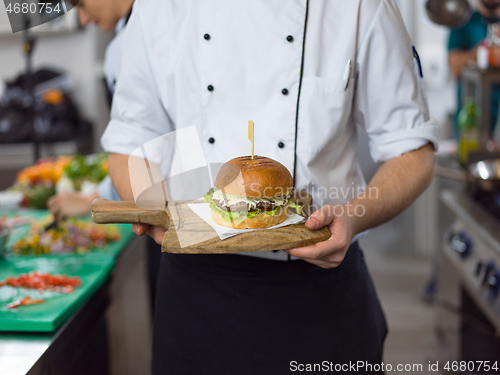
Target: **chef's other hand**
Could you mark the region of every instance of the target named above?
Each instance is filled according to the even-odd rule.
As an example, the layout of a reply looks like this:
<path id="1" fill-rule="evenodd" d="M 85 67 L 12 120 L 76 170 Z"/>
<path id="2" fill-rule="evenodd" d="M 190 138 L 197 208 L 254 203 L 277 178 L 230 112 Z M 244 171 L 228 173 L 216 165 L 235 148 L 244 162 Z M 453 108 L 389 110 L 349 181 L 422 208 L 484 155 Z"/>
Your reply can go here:
<path id="1" fill-rule="evenodd" d="M 90 213 L 91 209 L 91 204 L 94 199 L 98 197 L 97 192 L 89 197 L 78 192 L 62 192 L 49 198 L 47 204 L 48 208 L 54 216 L 56 222 L 59 222 L 63 217 L 86 215 Z"/>
<path id="2" fill-rule="evenodd" d="M 326 226 L 331 233 L 331 237 L 327 240 L 311 246 L 286 250 L 290 255 L 298 257 L 305 261 L 319 266 L 326 269 L 338 267 L 344 259 L 354 234 L 353 223 L 353 217 L 349 216 L 342 206 L 338 206 L 328 205 L 313 213 L 306 222 L 306 227 L 311 230 L 318 230 Z"/>
<path id="3" fill-rule="evenodd" d="M 163 240 L 163 239 L 166 229 L 165 227 L 152 226 L 143 224 L 132 224 L 132 231 L 136 234 L 140 236 L 147 234 L 153 238 L 157 244 L 161 245 Z"/>

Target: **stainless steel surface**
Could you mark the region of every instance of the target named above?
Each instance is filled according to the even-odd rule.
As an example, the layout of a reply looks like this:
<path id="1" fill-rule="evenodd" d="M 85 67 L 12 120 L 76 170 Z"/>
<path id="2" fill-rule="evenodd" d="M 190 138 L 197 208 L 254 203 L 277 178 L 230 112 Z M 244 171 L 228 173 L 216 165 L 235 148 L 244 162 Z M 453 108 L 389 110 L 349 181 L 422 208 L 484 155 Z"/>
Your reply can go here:
<path id="1" fill-rule="evenodd" d="M 81 372 L 75 370 L 75 363 L 82 362 L 77 365 L 81 368 L 90 368 L 95 371 L 94 363 L 98 363 L 100 368 L 108 368 L 106 352 L 105 331 L 104 312 L 109 303 L 108 282 L 99 289 L 74 313 L 68 319 L 55 333 L 0 333 L 0 367 L 2 375 L 16 375 L 20 374 L 35 375 L 50 375 L 68 373 L 76 374 Z M 100 346 L 99 351 L 92 353 L 93 347 Z M 89 361 L 91 355 L 95 362 Z"/>
<path id="2" fill-rule="evenodd" d="M 104 313 L 109 303 L 108 282 L 106 282 L 74 313 L 68 319 L 55 333 L 6 333 L 0 332 L 0 371 L 2 375 L 20 374 L 33 375 L 82 374 L 81 368 L 84 374 L 91 373 L 101 374 L 109 367 L 106 349 L 106 326 L 104 318 Z"/>
<path id="3" fill-rule="evenodd" d="M 434 175 L 437 176 L 451 179 L 456 180 L 462 182 L 467 182 L 468 180 L 467 174 L 464 171 L 438 165 L 435 165 L 434 170 Z"/>
<path id="4" fill-rule="evenodd" d="M 441 198 L 447 207 L 469 227 L 471 232 L 476 233 L 480 240 L 490 247 L 496 254 L 500 255 L 500 221 L 487 212 L 476 202 L 465 193 L 465 191 L 458 191 L 444 190 L 441 194 Z"/>
<path id="5" fill-rule="evenodd" d="M 436 280 L 436 301 L 443 301 L 449 306 L 460 306 L 460 282 L 457 273 L 443 253 L 443 246 L 442 242 L 444 234 L 452 223 L 454 218 L 451 212 L 440 198 L 440 193 L 447 188 L 456 191 L 464 190 L 465 183 L 467 180 L 467 175 L 463 171 L 456 156 L 438 154 L 436 157 L 436 166 L 434 182 L 438 184 L 437 193 L 435 199 L 435 204 L 437 205 L 438 219 L 436 242 L 434 246 L 436 250 L 435 254 Z M 442 345 L 446 348 L 448 360 L 460 360 L 460 330 L 461 324 L 459 315 L 449 309 L 438 303 L 435 309 L 435 329 Z"/>
<path id="6" fill-rule="evenodd" d="M 433 175 L 466 183 L 469 183 L 469 187 L 474 185 L 483 190 L 488 192 L 492 191 L 496 191 L 500 192 L 500 159 L 494 159 L 490 160 L 485 160 L 470 164 L 468 168 L 468 174 L 466 170 L 445 167 L 435 164 Z"/>
<path id="7" fill-rule="evenodd" d="M 489 160 L 484 160 L 474 163 L 469 166 L 469 181 L 472 185 L 476 185 L 481 189 L 486 192 L 500 192 L 500 159 L 491 159 Z"/>
<path id="8" fill-rule="evenodd" d="M 469 170 L 473 177 L 484 180 L 489 180 L 500 181 L 500 159 L 494 159 L 492 160 L 486 160 L 471 164 Z"/>
<path id="9" fill-rule="evenodd" d="M 472 14 L 471 8 L 467 0 L 428 0 L 426 4 L 426 11 L 429 18 L 434 22 L 440 25 L 452 27 L 458 27 L 463 25 L 468 22 Z"/>
<path id="10" fill-rule="evenodd" d="M 461 191 L 444 190 L 441 195 L 442 202 L 455 214 L 455 219 L 444 237 L 442 252 L 444 258 L 453 268 L 459 282 L 465 289 L 478 307 L 500 333 L 500 280 L 494 280 L 498 275 L 500 264 L 500 221 L 486 212 L 483 208 Z M 495 268 L 489 269 L 490 265 Z"/>
<path id="11" fill-rule="evenodd" d="M 31 334 L 0 334 L 0 367 L 2 375 L 25 375 L 45 352 L 52 342 L 53 335 Z"/>
<path id="12" fill-rule="evenodd" d="M 100 327 L 106 312 L 108 321 L 108 333 L 111 374 L 147 373 L 149 367 L 151 324 L 151 313 L 147 299 L 144 270 L 140 277 L 132 277 L 132 273 L 137 273 L 137 266 L 144 266 L 144 253 L 143 239 L 134 238 L 117 258 L 115 267 L 111 279 L 97 291 L 54 333 L 10 333 L 0 332 L 0 375 L 47 375 L 73 373 L 65 370 L 79 360 L 81 353 L 92 353 L 93 348 L 83 346 Z M 114 364 L 119 362 L 122 366 L 118 372 Z M 124 366 L 129 366 L 128 371 L 122 372 Z M 139 302 L 140 309 L 132 307 Z M 110 299 L 113 301 L 107 312 Z M 94 341 L 85 345 L 95 345 Z M 101 361 L 102 367 L 108 366 Z M 136 371 L 139 366 L 141 371 Z"/>

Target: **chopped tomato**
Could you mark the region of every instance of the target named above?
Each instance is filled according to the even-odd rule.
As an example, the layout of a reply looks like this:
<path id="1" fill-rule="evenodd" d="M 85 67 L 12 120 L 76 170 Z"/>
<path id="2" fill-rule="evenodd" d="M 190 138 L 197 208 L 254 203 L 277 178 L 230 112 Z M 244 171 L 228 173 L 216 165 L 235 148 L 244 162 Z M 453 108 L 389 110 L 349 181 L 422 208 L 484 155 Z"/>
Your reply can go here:
<path id="1" fill-rule="evenodd" d="M 34 271 L 27 274 L 22 274 L 16 277 L 7 277 L 4 281 L 0 281 L 0 286 L 8 285 L 14 287 L 21 287 L 29 289 L 37 289 L 42 292 L 46 290 L 57 291 L 65 293 L 70 293 L 74 291 L 74 288 L 82 285 L 81 281 L 79 277 L 69 277 L 65 275 L 54 275 L 37 271 Z"/>

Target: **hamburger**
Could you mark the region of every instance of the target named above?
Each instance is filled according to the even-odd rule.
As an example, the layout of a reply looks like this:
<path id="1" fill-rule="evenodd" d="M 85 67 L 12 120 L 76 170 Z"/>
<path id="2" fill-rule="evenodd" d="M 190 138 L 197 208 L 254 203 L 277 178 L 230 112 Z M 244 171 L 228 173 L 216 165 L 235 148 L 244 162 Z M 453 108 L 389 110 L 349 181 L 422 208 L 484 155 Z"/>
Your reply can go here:
<path id="1" fill-rule="evenodd" d="M 253 160 L 250 156 L 246 156 L 233 159 L 224 164 L 220 170 L 214 183 L 215 187 L 204 196 L 204 200 L 210 204 L 213 220 L 221 225 L 238 229 L 251 229 L 268 228 L 281 223 L 288 217 L 288 209 L 292 208 L 301 214 L 301 207 L 290 200 L 293 190 L 293 179 L 288 169 L 274 159 L 255 155 Z"/>

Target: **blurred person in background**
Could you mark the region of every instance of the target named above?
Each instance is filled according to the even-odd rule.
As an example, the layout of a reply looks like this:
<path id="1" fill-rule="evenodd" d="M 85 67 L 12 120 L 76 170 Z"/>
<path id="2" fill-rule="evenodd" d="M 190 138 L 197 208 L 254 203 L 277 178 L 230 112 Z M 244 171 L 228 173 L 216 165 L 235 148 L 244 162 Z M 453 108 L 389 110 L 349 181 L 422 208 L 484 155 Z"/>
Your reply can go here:
<path id="1" fill-rule="evenodd" d="M 460 79 L 462 71 L 471 61 L 475 62 L 477 57 L 477 48 L 481 40 L 486 39 L 488 24 L 492 23 L 496 23 L 500 21 L 500 0 L 478 0 L 476 3 L 477 9 L 472 15 L 468 23 L 459 28 L 452 29 L 450 33 L 448 46 L 449 56 L 449 66 L 453 77 L 458 80 L 457 99 L 457 112 L 455 118 L 455 134 L 457 134 L 457 121 L 458 113 L 461 108 L 461 84 Z M 500 86 L 494 86 L 492 92 L 491 100 L 492 130 L 498 118 L 500 95 Z"/>
<path id="2" fill-rule="evenodd" d="M 104 70 L 108 100 L 110 107 L 115 88 L 121 61 L 123 31 L 132 13 L 134 0 L 81 0 L 73 2 L 78 12 L 79 21 L 82 26 L 86 26 L 90 24 L 96 24 L 104 33 L 115 29 L 115 36 L 106 49 L 104 65 Z M 108 175 L 99 185 L 96 192 L 91 195 L 85 195 L 81 193 L 65 191 L 57 194 L 49 199 L 48 204 L 49 209 L 58 221 L 65 217 L 72 216 L 88 215 L 91 210 L 91 204 L 94 199 L 101 198 L 116 200 L 120 200 Z M 147 238 L 148 281 L 150 290 L 150 297 L 153 310 L 156 291 L 156 283 L 161 253 L 160 248 L 152 238 Z"/>
<path id="3" fill-rule="evenodd" d="M 109 104 L 111 105 L 111 99 L 115 89 L 117 76 L 120 67 L 123 33 L 122 33 L 132 13 L 132 7 L 135 0 L 79 0 L 76 5 L 81 26 L 86 26 L 90 24 L 96 24 L 104 33 L 115 29 L 115 36 L 108 46 L 105 55 L 104 70 L 108 91 Z"/>
<path id="4" fill-rule="evenodd" d="M 82 26 L 93 24 L 97 25 L 104 33 L 114 29 L 116 34 L 114 38 L 107 47 L 105 55 L 104 67 L 105 79 L 107 84 L 108 98 L 111 98 L 115 88 L 117 76 L 121 59 L 122 39 L 124 29 L 132 12 L 132 7 L 134 0 L 78 0 L 73 2 L 78 12 L 79 21 Z M 99 186 L 96 192 L 91 195 L 85 195 L 78 192 L 61 192 L 50 199 L 48 203 L 49 210 L 54 214 L 56 221 L 68 216 L 86 215 L 90 213 L 92 200 L 100 197 L 108 199 L 118 200 L 119 198 L 114 189 L 108 176 Z"/>

